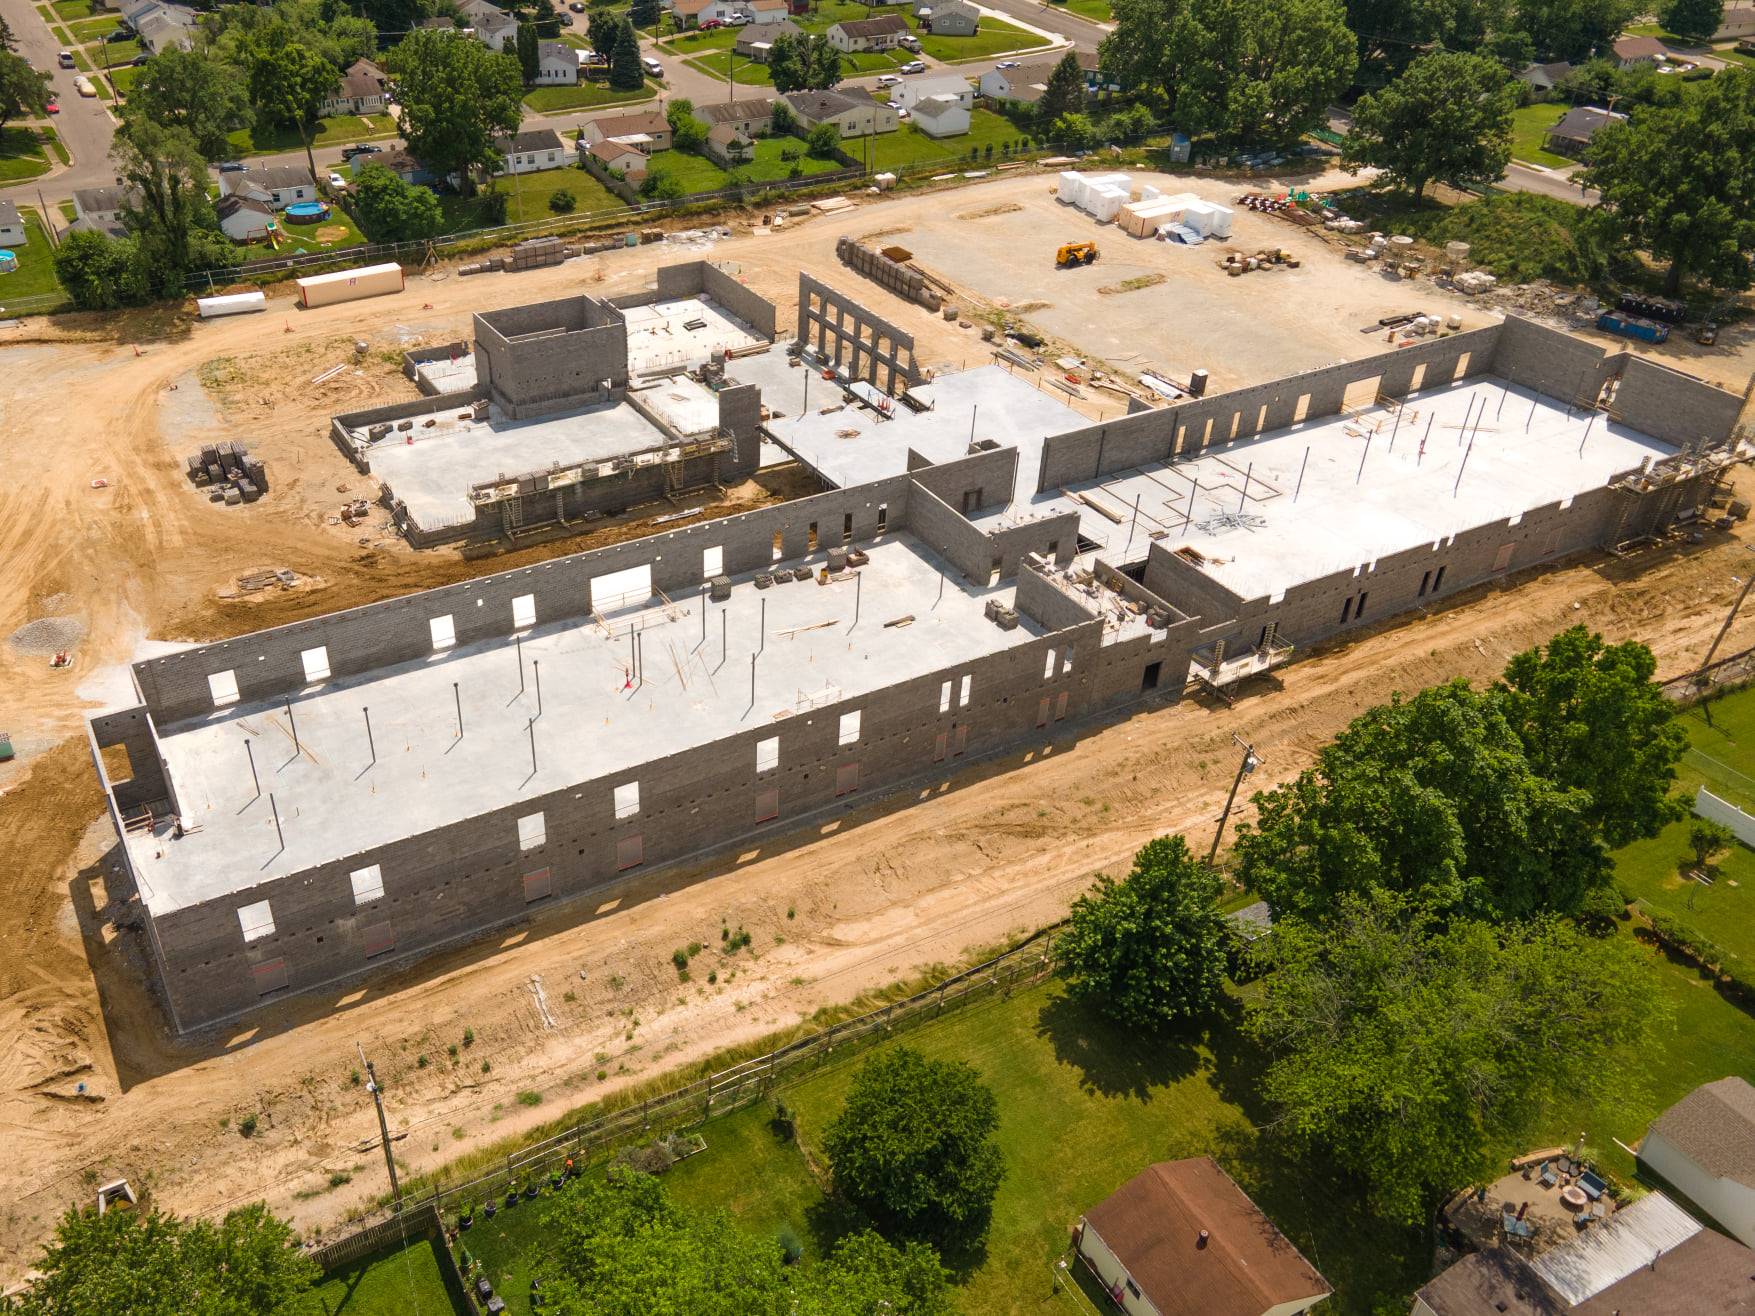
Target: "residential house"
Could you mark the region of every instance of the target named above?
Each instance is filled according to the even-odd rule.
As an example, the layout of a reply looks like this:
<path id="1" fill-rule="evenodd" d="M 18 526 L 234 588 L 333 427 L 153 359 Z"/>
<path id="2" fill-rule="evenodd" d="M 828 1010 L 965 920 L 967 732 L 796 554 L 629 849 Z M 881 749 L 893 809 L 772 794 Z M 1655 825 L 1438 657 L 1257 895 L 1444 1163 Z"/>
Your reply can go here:
<path id="1" fill-rule="evenodd" d="M 681 29 L 697 28 L 711 20 L 725 25 L 734 23 L 761 26 L 770 26 L 786 20 L 789 12 L 787 0 L 674 0 L 671 9 L 676 25 Z"/>
<path id="2" fill-rule="evenodd" d="M 219 187 L 222 198 L 238 192 L 247 186 L 259 190 L 262 198 L 277 212 L 294 203 L 314 201 L 318 199 L 315 181 L 307 168 L 293 165 L 255 165 L 247 169 L 222 172 L 219 177 Z"/>
<path id="3" fill-rule="evenodd" d="M 258 188 L 248 186 L 243 190 L 234 192 L 221 198 L 215 205 L 215 212 L 221 231 L 235 242 L 242 243 L 258 241 L 265 237 L 274 223 L 274 210 Z"/>
<path id="4" fill-rule="evenodd" d="M 1332 1290 L 1329 1284 L 1211 1157 L 1200 1157 L 1151 1165 L 1085 1214 L 1077 1229 L 1077 1256 L 1127 1316 L 1298 1316 L 1324 1300 Z"/>
<path id="5" fill-rule="evenodd" d="M 1117 92 L 1122 89 L 1120 83 L 1105 79 L 1102 72 L 1100 58 L 1096 51 L 1080 49 L 1074 52 L 1075 58 L 1084 77 L 1087 92 L 1092 95 Z"/>
<path id="6" fill-rule="evenodd" d="M 934 4 L 927 20 L 931 34 L 937 36 L 972 36 L 977 33 L 979 22 L 979 9 L 963 0 L 940 0 Z"/>
<path id="7" fill-rule="evenodd" d="M 910 112 L 912 121 L 917 130 L 931 138 L 945 138 L 965 134 L 970 130 L 971 110 L 954 94 L 927 97 L 915 103 Z"/>
<path id="8" fill-rule="evenodd" d="M 0 248 L 14 248 L 26 245 L 28 236 L 23 218 L 14 202 L 0 200 Z"/>
<path id="9" fill-rule="evenodd" d="M 1755 1306 L 1750 1275 L 1755 1273 L 1755 1255 L 1745 1246 L 1704 1227 L 1661 1193 L 1652 1193 L 1593 1225 L 1544 1248 L 1495 1244 L 1452 1265 L 1417 1292 L 1411 1310 L 1413 1316 L 1679 1316 L 1746 1316 Z"/>
<path id="10" fill-rule="evenodd" d="M 649 162 L 647 155 L 639 149 L 611 140 L 586 143 L 582 140 L 580 145 L 581 155 L 598 166 L 602 171 L 636 185 L 644 180 L 648 172 Z"/>
<path id="11" fill-rule="evenodd" d="M 494 173 L 517 175 L 567 167 L 572 163 L 563 141 L 554 129 L 545 128 L 524 131 L 497 139 L 494 145 L 502 160 Z"/>
<path id="12" fill-rule="evenodd" d="M 1574 107 L 1553 127 L 1547 131 L 1546 148 L 1556 153 L 1576 158 L 1581 157 L 1598 131 L 1608 123 L 1626 120 L 1626 115 L 1595 107 Z"/>
<path id="13" fill-rule="evenodd" d="M 733 49 L 737 56 L 764 65 L 768 63 L 773 43 L 781 36 L 803 36 L 803 30 L 788 18 L 782 18 L 780 22 L 746 26 L 738 33 Z"/>
<path id="14" fill-rule="evenodd" d="M 118 237 L 127 235 L 121 214 L 124 207 L 138 205 L 139 195 L 134 190 L 105 186 L 96 188 L 78 189 L 72 193 L 76 216 L 71 228 L 94 231 Z"/>
<path id="15" fill-rule="evenodd" d="M 1611 57 L 1622 71 L 1630 71 L 1642 67 L 1652 67 L 1668 58 L 1669 51 L 1659 39 L 1649 36 L 1624 36 L 1613 42 L 1611 48 Z"/>
<path id="16" fill-rule="evenodd" d="M 503 51 L 509 42 L 513 43 L 514 49 L 518 22 L 516 18 L 485 0 L 459 0 L 457 7 L 459 21 L 465 25 L 479 41 L 496 51 Z"/>
<path id="17" fill-rule="evenodd" d="M 319 110 L 320 116 L 364 115 L 384 112 L 387 104 L 387 75 L 369 59 L 359 58 L 343 74 L 338 88 L 325 99 Z"/>
<path id="18" fill-rule="evenodd" d="M 715 124 L 708 132 L 703 147 L 705 155 L 714 163 L 727 170 L 747 164 L 754 159 L 755 145 L 750 135 L 734 123 Z"/>
<path id="19" fill-rule="evenodd" d="M 655 110 L 602 116 L 584 122 L 579 135 L 580 150 L 593 143 L 611 141 L 634 148 L 646 154 L 669 149 L 672 143 L 671 127 L 664 115 Z"/>
<path id="20" fill-rule="evenodd" d="M 768 128 L 772 117 L 773 101 L 767 98 L 752 98 L 713 104 L 697 104 L 694 108 L 694 117 L 710 128 L 730 126 L 747 137 L 752 137 Z"/>
<path id="21" fill-rule="evenodd" d="M 744 11 L 748 13 L 753 25 L 771 28 L 775 25 L 787 22 L 790 10 L 787 0 L 744 0 L 743 5 Z"/>
<path id="22" fill-rule="evenodd" d="M 891 89 L 891 102 L 903 108 L 912 110 L 918 102 L 928 99 L 948 97 L 955 100 L 966 113 L 973 108 L 975 91 L 966 78 L 953 74 L 909 78 Z"/>
<path id="23" fill-rule="evenodd" d="M 1732 41 L 1755 37 L 1755 4 L 1725 4 L 1720 22 L 1711 39 L 1716 42 Z"/>
<path id="24" fill-rule="evenodd" d="M 1637 1152 L 1640 1165 L 1666 1181 L 1746 1246 L 1755 1247 L 1755 1086 L 1735 1075 L 1704 1084 L 1662 1113 L 1650 1126 Z"/>
<path id="25" fill-rule="evenodd" d="M 830 43 L 836 50 L 847 53 L 879 52 L 895 49 L 910 32 L 906 22 L 900 15 L 885 15 L 873 18 L 844 20 L 830 26 L 826 34 Z"/>
<path id="26" fill-rule="evenodd" d="M 897 129 L 899 119 L 895 109 L 866 95 L 852 96 L 836 91 L 804 91 L 787 93 L 784 98 L 801 128 L 805 132 L 821 123 L 835 123 L 843 138 L 892 132 Z"/>
<path id="27" fill-rule="evenodd" d="M 545 86 L 577 85 L 580 73 L 581 52 L 561 42 L 544 40 L 538 42 L 538 67 L 534 85 Z"/>
<path id="28" fill-rule="evenodd" d="M 418 24 L 419 28 L 431 30 L 456 31 L 458 26 L 453 18 L 446 16 L 437 16 L 425 19 Z"/>
<path id="29" fill-rule="evenodd" d="M 1546 99 L 1553 94 L 1560 84 L 1572 71 L 1574 67 L 1568 60 L 1548 63 L 1532 63 L 1516 75 L 1518 81 L 1528 88 L 1532 99 L 1540 100 Z"/>
<path id="30" fill-rule="evenodd" d="M 1053 61 L 1039 61 L 1008 69 L 993 69 L 980 75 L 979 91 L 982 96 L 995 100 L 1023 104 L 1034 104 L 1044 93 L 1055 66 Z"/>
<path id="31" fill-rule="evenodd" d="M 125 25 L 134 31 L 145 53 L 156 54 L 166 49 L 191 48 L 198 23 L 196 12 L 189 6 L 164 0 L 120 0 L 118 11 Z"/>
<path id="32" fill-rule="evenodd" d="M 350 174 L 356 179 L 365 168 L 374 165 L 381 166 L 409 184 L 430 186 L 438 181 L 437 177 L 403 148 L 396 148 L 389 151 L 354 156 L 350 163 Z"/>

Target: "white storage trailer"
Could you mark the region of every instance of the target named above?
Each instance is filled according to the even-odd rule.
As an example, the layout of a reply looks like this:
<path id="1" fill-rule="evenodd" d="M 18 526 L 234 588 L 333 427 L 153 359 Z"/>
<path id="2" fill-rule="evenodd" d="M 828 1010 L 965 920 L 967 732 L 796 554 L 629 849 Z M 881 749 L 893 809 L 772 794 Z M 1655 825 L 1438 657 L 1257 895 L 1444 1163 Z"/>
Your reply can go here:
<path id="1" fill-rule="evenodd" d="M 305 277 L 297 280 L 301 307 L 314 308 L 368 297 L 401 292 L 405 286 L 402 267 L 394 262 Z"/>
<path id="2" fill-rule="evenodd" d="M 245 293 L 213 296 L 196 299 L 200 318 L 209 318 L 262 311 L 266 309 L 265 293 L 258 290 Z"/>

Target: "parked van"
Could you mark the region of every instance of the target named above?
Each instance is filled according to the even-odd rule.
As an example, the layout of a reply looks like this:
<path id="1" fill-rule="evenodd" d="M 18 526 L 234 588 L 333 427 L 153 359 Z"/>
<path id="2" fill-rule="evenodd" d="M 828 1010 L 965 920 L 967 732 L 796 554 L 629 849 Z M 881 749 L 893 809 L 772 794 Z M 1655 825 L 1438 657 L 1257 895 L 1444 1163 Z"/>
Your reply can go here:
<path id="1" fill-rule="evenodd" d="M 662 66 L 656 58 L 650 57 L 643 57 L 642 63 L 647 74 L 653 78 L 662 79 L 664 75 Z"/>

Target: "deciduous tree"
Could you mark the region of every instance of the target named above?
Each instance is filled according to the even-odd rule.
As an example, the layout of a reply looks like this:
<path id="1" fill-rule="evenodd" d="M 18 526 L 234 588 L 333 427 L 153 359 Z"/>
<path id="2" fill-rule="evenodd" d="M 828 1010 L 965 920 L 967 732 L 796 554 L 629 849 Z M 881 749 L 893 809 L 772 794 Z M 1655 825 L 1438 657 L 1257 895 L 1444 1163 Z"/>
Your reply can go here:
<path id="1" fill-rule="evenodd" d="M 323 102 L 339 88 L 340 76 L 337 67 L 306 46 L 290 42 L 273 49 L 260 51 L 250 67 L 249 90 L 251 103 L 261 121 L 291 126 L 298 132 L 305 149 L 313 180 L 318 177 L 311 145 Z"/>
<path id="2" fill-rule="evenodd" d="M 389 55 L 390 71 L 396 75 L 405 136 L 410 152 L 440 177 L 456 174 L 471 188 L 474 170 L 496 163 L 495 140 L 518 129 L 522 114 L 522 79 L 514 57 L 492 51 L 477 42 L 458 40 L 452 34 L 422 29 L 407 36 Z"/>
<path id="3" fill-rule="evenodd" d="M 1512 114 L 1519 100 L 1517 87 L 1501 64 L 1483 56 L 1440 51 L 1417 58 L 1391 84 L 1358 100 L 1343 147 L 1342 166 L 1356 172 L 1361 166 L 1374 166 L 1418 199 L 1430 180 L 1489 183 L 1501 177 L 1510 158 Z"/>
<path id="4" fill-rule="evenodd" d="M 57 247 L 53 256 L 57 279 L 75 306 L 84 310 L 110 310 L 121 306 L 137 304 L 147 299 L 149 292 L 135 242 L 132 238 L 117 239 L 93 230 L 75 230 L 66 234 Z"/>
<path id="5" fill-rule="evenodd" d="M 707 129 L 694 115 L 694 106 L 692 100 L 685 98 L 674 98 L 667 103 L 665 111 L 666 120 L 671 129 L 673 149 L 685 151 L 698 151 L 706 139 Z"/>
<path id="6" fill-rule="evenodd" d="M 350 205 L 364 235 L 371 242 L 397 242 L 422 240 L 436 235 L 442 224 L 442 212 L 438 199 L 430 189 L 408 183 L 383 165 L 373 163 L 362 168 L 352 188 Z"/>
<path id="7" fill-rule="evenodd" d="M 1135 853 L 1131 870 L 1121 883 L 1101 874 L 1092 889 L 1073 903 L 1069 928 L 1056 945 L 1073 996 L 1092 1000 L 1120 1024 L 1149 1032 L 1175 1026 L 1207 1013 L 1222 992 L 1226 952 L 1225 924 L 1217 906 L 1222 887 L 1219 875 L 1197 859 L 1180 836 L 1155 839 Z"/>
<path id="8" fill-rule="evenodd" d="M 1675 35 L 1701 41 L 1710 40 L 1723 21 L 1724 0 L 1669 0 L 1658 12 L 1664 28 Z"/>
<path id="9" fill-rule="evenodd" d="M 210 48 L 184 49 L 172 46 L 149 58 L 130 89 L 124 111 L 127 116 L 187 131 L 204 158 L 213 161 L 230 158 L 233 150 L 227 134 L 250 123 L 252 114 L 246 81 L 236 66 Z"/>
<path id="10" fill-rule="evenodd" d="M 1628 239 L 1669 264 L 1664 288 L 1671 296 L 1681 291 L 1684 277 L 1695 276 L 1721 288 L 1740 289 L 1751 283 L 1750 255 L 1755 249 L 1755 71 L 1728 67 L 1678 104 L 1639 110 L 1629 121 L 1607 124 L 1593 139 L 1582 183 L 1600 190 L 1601 204 L 1612 212 Z"/>
<path id="11" fill-rule="evenodd" d="M 1321 927 L 1296 918 L 1279 921 L 1265 951 L 1272 969 L 1247 1027 L 1272 1055 L 1261 1089 L 1280 1111 L 1275 1126 L 1292 1144 L 1359 1179 L 1380 1213 L 1413 1224 L 1427 1221 L 1436 1199 L 1485 1175 L 1490 1143 L 1524 1126 L 1546 1098 L 1601 1086 L 1610 1057 L 1633 1049 L 1661 1019 L 1664 1007 L 1650 981 L 1648 965 L 1630 937 L 1591 938 L 1559 919 L 1502 927 L 1462 918 L 1439 921 L 1412 900 L 1378 890 L 1366 896 L 1348 896 Z M 1613 1071 L 1617 1089 L 1636 1079 L 1631 1065 Z"/>
<path id="12" fill-rule="evenodd" d="M 1540 57 L 1545 59 L 1581 61 L 1595 51 L 1607 47 L 1640 12 L 1648 12 L 1639 0 L 1511 0 L 1511 14 L 1503 26 L 1529 34 Z"/>
<path id="13" fill-rule="evenodd" d="M 49 84 L 46 76 L 32 68 L 28 61 L 8 50 L 0 50 L 0 129 L 12 118 L 23 116 L 39 116 L 45 113 L 49 94 Z"/>
<path id="14" fill-rule="evenodd" d="M 235 264 L 238 258 L 232 243 L 221 234 L 207 192 L 207 165 L 187 131 L 136 120 L 127 122 L 115 137 L 111 155 L 127 199 L 121 211 L 122 221 L 133 238 L 148 292 L 155 298 L 182 296 L 189 272 Z"/>
<path id="15" fill-rule="evenodd" d="M 994 1196 L 1005 1171 L 1002 1155 L 994 1137 L 998 1119 L 996 1100 L 973 1067 L 962 1061 L 931 1060 L 908 1047 L 882 1049 L 864 1062 L 854 1079 L 842 1110 L 827 1130 L 822 1143 L 839 1193 L 886 1229 L 913 1238 L 969 1240 L 985 1232 Z"/>

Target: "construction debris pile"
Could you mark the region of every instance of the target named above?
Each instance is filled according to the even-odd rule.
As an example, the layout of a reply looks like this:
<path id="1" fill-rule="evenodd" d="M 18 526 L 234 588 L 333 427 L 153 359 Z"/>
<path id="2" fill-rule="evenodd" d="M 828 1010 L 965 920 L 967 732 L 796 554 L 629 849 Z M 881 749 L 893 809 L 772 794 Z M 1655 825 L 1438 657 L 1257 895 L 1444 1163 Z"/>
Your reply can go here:
<path id="1" fill-rule="evenodd" d="M 187 475 L 196 486 L 209 488 L 209 501 L 233 506 L 258 500 L 268 489 L 264 462 L 251 457 L 245 444 L 228 441 L 202 447 L 200 452 L 186 459 Z"/>
<path id="2" fill-rule="evenodd" d="M 1235 252 L 1229 253 L 1217 263 L 1219 268 L 1229 276 L 1238 277 L 1245 273 L 1281 267 L 1286 268 L 1298 268 L 1302 262 L 1286 249 L 1262 249 L 1251 255 Z"/>

